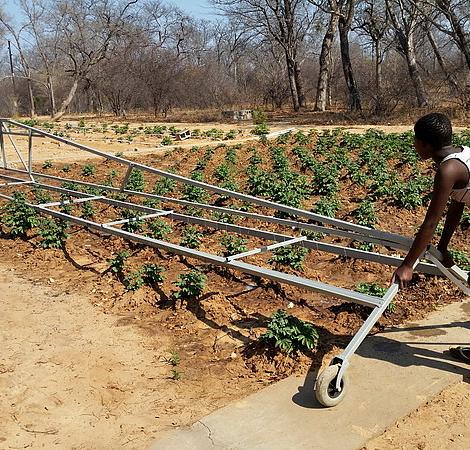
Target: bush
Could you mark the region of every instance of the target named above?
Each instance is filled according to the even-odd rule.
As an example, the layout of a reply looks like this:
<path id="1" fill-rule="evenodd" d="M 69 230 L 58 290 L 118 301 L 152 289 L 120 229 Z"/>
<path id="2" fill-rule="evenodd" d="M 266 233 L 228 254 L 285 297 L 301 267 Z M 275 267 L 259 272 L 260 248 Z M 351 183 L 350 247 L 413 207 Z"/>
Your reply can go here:
<path id="1" fill-rule="evenodd" d="M 122 230 L 132 233 L 138 233 L 142 231 L 143 225 L 143 220 L 139 218 L 140 212 L 127 209 L 123 209 L 121 212 L 121 218 L 130 220 L 122 225 Z"/>
<path id="2" fill-rule="evenodd" d="M 260 109 L 257 109 L 253 111 L 252 115 L 253 119 L 253 123 L 256 125 L 264 124 L 267 120 L 267 115 L 264 111 Z"/>
<path id="3" fill-rule="evenodd" d="M 146 234 L 150 237 L 160 240 L 164 240 L 168 234 L 172 232 L 172 227 L 168 224 L 162 219 L 155 219 L 148 223 L 149 232 Z"/>
<path id="4" fill-rule="evenodd" d="M 82 175 L 85 176 L 90 176 L 95 174 L 96 170 L 95 166 L 92 164 L 86 164 L 82 169 Z"/>
<path id="5" fill-rule="evenodd" d="M 204 290 L 207 279 L 206 275 L 196 269 L 186 274 L 180 274 L 177 281 L 173 283 L 180 289 L 173 294 L 174 299 L 178 299 L 182 302 L 186 300 L 186 301 L 198 299 L 202 294 Z"/>
<path id="6" fill-rule="evenodd" d="M 267 331 L 258 339 L 262 342 L 280 349 L 283 352 L 289 355 L 293 353 L 306 353 L 314 348 L 318 342 L 319 336 L 317 330 L 309 323 L 287 314 L 284 310 L 279 310 L 273 314 L 269 323 Z"/>
<path id="7" fill-rule="evenodd" d="M 164 271 L 164 267 L 154 264 L 147 263 L 142 268 L 142 277 L 145 284 L 150 285 L 161 283 L 165 280 L 163 275 Z"/>
<path id="8" fill-rule="evenodd" d="M 296 245 L 288 245 L 274 250 L 274 255 L 269 259 L 269 263 L 272 263 L 279 266 L 287 266 L 293 269 L 298 270 L 302 270 L 304 260 L 308 253 L 309 249 Z"/>
<path id="9" fill-rule="evenodd" d="M 241 238 L 225 233 L 222 238 L 221 243 L 224 248 L 222 255 L 226 257 L 236 254 L 242 253 L 247 251 L 246 245 L 248 240 Z"/>
<path id="10" fill-rule="evenodd" d="M 39 218 L 35 210 L 26 204 L 26 199 L 24 193 L 15 192 L 12 199 L 8 201 L 6 205 L 3 208 L 2 221 L 9 229 L 9 234 L 13 237 L 20 237 L 25 238 L 28 231 L 39 225 Z"/>
<path id="11" fill-rule="evenodd" d="M 270 130 L 266 123 L 262 123 L 256 126 L 255 126 L 251 133 L 255 135 L 261 136 L 269 134 Z"/>
<path id="12" fill-rule="evenodd" d="M 133 191 L 140 192 L 144 191 L 145 183 L 143 172 L 141 170 L 134 168 L 131 173 L 126 184 L 126 185 L 125 189 L 128 190 Z"/>
<path id="13" fill-rule="evenodd" d="M 67 233 L 68 223 L 60 220 L 56 221 L 53 219 L 45 218 L 40 221 L 38 234 L 42 238 L 41 243 L 42 248 L 63 248 L 65 242 L 69 236 Z"/>
<path id="14" fill-rule="evenodd" d="M 198 249 L 200 247 L 203 234 L 200 232 L 194 227 L 188 227 L 183 231 L 182 238 L 180 245 L 183 246 L 194 249 Z"/>
<path id="15" fill-rule="evenodd" d="M 115 257 L 108 261 L 110 265 L 109 268 L 110 271 L 118 276 L 118 278 L 122 277 L 124 270 L 125 262 L 129 256 L 129 253 L 125 251 L 120 251 Z"/>

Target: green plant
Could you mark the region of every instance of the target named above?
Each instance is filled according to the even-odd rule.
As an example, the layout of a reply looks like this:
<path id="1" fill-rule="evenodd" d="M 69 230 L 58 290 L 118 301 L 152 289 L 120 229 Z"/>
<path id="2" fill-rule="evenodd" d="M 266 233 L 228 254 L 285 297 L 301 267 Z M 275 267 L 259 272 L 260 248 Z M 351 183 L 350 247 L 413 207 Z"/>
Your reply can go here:
<path id="1" fill-rule="evenodd" d="M 82 119 L 81 119 L 78 124 L 78 127 L 83 128 L 85 127 L 85 121 Z"/>
<path id="2" fill-rule="evenodd" d="M 89 176 L 94 175 L 96 171 L 96 167 L 92 164 L 86 164 L 82 169 L 82 175 L 85 176 Z"/>
<path id="3" fill-rule="evenodd" d="M 62 169 L 63 172 L 67 173 L 71 171 L 70 165 L 67 164 L 63 166 Z"/>
<path id="4" fill-rule="evenodd" d="M 120 278 L 123 276 L 125 263 L 128 257 L 129 257 L 129 253 L 125 251 L 121 251 L 113 258 L 108 261 L 109 263 L 109 270 Z"/>
<path id="5" fill-rule="evenodd" d="M 142 274 L 142 268 L 131 273 L 125 277 L 123 281 L 125 286 L 128 291 L 136 291 L 142 287 L 145 283 Z"/>
<path id="6" fill-rule="evenodd" d="M 170 136 L 166 136 L 162 139 L 161 143 L 163 146 L 167 146 L 172 144 L 173 142 L 171 137 Z"/>
<path id="7" fill-rule="evenodd" d="M 172 227 L 168 224 L 162 219 L 157 218 L 148 223 L 148 227 L 149 231 L 147 235 L 155 239 L 164 240 L 168 234 L 172 232 Z"/>
<path id="8" fill-rule="evenodd" d="M 261 136 L 269 134 L 270 130 L 266 123 L 262 123 L 257 125 L 251 131 L 252 134 L 256 135 Z"/>
<path id="9" fill-rule="evenodd" d="M 52 161 L 48 160 L 47 160 L 43 163 L 42 168 L 44 169 L 48 169 L 53 167 L 53 165 Z"/>
<path id="10" fill-rule="evenodd" d="M 142 277 L 145 284 L 150 285 L 154 285 L 163 282 L 165 278 L 163 274 L 165 270 L 162 266 L 159 266 L 155 264 L 147 263 L 142 268 Z"/>
<path id="11" fill-rule="evenodd" d="M 451 256 L 455 263 L 456 264 L 462 268 L 463 270 L 470 271 L 470 258 L 465 252 L 457 250 L 449 250 L 449 252 Z"/>
<path id="12" fill-rule="evenodd" d="M 200 247 L 203 235 L 202 233 L 198 231 L 195 227 L 190 226 L 185 229 L 182 234 L 182 239 L 179 245 L 194 249 L 198 249 Z"/>
<path id="13" fill-rule="evenodd" d="M 242 253 L 247 251 L 246 245 L 248 240 L 234 236 L 227 233 L 225 233 L 221 240 L 221 243 L 224 248 L 222 252 L 223 257 L 227 257 L 236 254 Z"/>
<path id="14" fill-rule="evenodd" d="M 287 246 L 281 247 L 275 250 L 273 255 L 268 262 L 280 266 L 286 266 L 290 267 L 295 270 L 302 270 L 304 260 L 308 253 L 309 249 L 296 245 L 291 245 Z"/>
<path id="15" fill-rule="evenodd" d="M 177 281 L 173 283 L 180 289 L 178 291 L 174 292 L 173 297 L 180 300 L 181 302 L 186 301 L 197 299 L 201 296 L 204 290 L 207 279 L 206 275 L 201 272 L 197 270 L 192 270 L 191 272 L 184 274 L 180 274 Z"/>
<path id="16" fill-rule="evenodd" d="M 336 213 L 339 209 L 340 205 L 339 199 L 335 196 L 325 196 L 320 199 L 315 205 L 314 212 L 321 215 L 329 217 L 335 217 Z"/>
<path id="17" fill-rule="evenodd" d="M 82 205 L 81 212 L 81 217 L 85 219 L 87 219 L 93 217 L 95 213 L 95 210 L 93 205 L 89 200 L 88 202 L 84 202 Z"/>
<path id="18" fill-rule="evenodd" d="M 42 238 L 41 243 L 42 248 L 63 248 L 65 242 L 69 236 L 67 233 L 68 227 L 69 226 L 67 222 L 60 220 L 57 221 L 49 218 L 45 218 L 40 221 L 38 235 Z"/>
<path id="19" fill-rule="evenodd" d="M 361 283 L 357 285 L 355 291 L 368 295 L 382 298 L 385 294 L 387 292 L 387 288 L 381 286 L 376 283 Z M 387 308 L 387 312 L 392 313 L 396 311 L 396 306 L 394 302 L 391 302 Z"/>
<path id="20" fill-rule="evenodd" d="M 176 186 L 176 181 L 169 178 L 162 178 L 155 183 L 154 187 L 153 192 L 155 195 L 164 196 L 165 194 L 173 192 Z"/>
<path id="21" fill-rule="evenodd" d="M 144 191 L 145 183 L 143 172 L 139 169 L 134 168 L 131 172 L 128 178 L 128 180 L 126 184 L 126 190 L 141 192 Z"/>
<path id="22" fill-rule="evenodd" d="M 253 123 L 256 125 L 262 124 L 266 122 L 267 120 L 267 115 L 264 111 L 260 109 L 256 109 L 255 111 L 254 109 L 252 113 Z"/>
<path id="23" fill-rule="evenodd" d="M 182 377 L 182 372 L 175 368 L 174 367 L 171 371 L 171 376 L 170 378 L 176 381 L 180 380 Z"/>
<path id="24" fill-rule="evenodd" d="M 315 348 L 319 338 L 318 332 L 311 323 L 305 322 L 294 316 L 287 314 L 284 310 L 279 310 L 271 316 L 266 333 L 260 336 L 259 340 L 264 343 L 278 348 L 283 352 L 289 355 L 293 353 L 306 353 Z"/>
<path id="25" fill-rule="evenodd" d="M 48 203 L 52 201 L 52 198 L 48 191 L 45 190 L 41 188 L 35 187 L 32 190 L 32 192 L 38 204 L 43 204 Z"/>
<path id="26" fill-rule="evenodd" d="M 122 225 L 122 230 L 132 233 L 138 233 L 142 231 L 144 221 L 138 217 L 143 213 L 127 209 L 121 209 L 121 218 L 129 221 L 123 224 Z"/>
<path id="27" fill-rule="evenodd" d="M 12 197 L 2 209 L 2 221 L 9 229 L 9 234 L 13 237 L 20 237 L 25 238 L 28 231 L 39 225 L 39 217 L 34 209 L 27 205 L 25 195 L 19 192 L 15 192 Z"/>
<path id="28" fill-rule="evenodd" d="M 171 365 L 175 367 L 176 366 L 180 364 L 181 359 L 179 354 L 176 350 L 172 350 L 168 353 L 170 353 L 170 356 L 165 358 L 164 359 L 166 363 Z"/>
<path id="29" fill-rule="evenodd" d="M 377 220 L 375 213 L 374 203 L 371 201 L 366 199 L 362 201 L 357 209 L 353 211 L 352 215 L 355 217 L 358 224 L 363 226 L 372 227 L 376 224 Z"/>

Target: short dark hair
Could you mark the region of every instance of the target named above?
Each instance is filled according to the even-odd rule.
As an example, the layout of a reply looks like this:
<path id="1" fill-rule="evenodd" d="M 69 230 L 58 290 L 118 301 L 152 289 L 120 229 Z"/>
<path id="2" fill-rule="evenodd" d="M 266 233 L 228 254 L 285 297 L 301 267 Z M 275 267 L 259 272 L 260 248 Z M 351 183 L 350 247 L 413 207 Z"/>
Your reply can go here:
<path id="1" fill-rule="evenodd" d="M 438 150 L 444 146 L 451 145 L 452 141 L 452 126 L 450 120 L 445 114 L 439 113 L 431 113 L 420 118 L 416 123 L 414 127 L 415 137 L 420 140 L 431 145 L 434 149 Z"/>

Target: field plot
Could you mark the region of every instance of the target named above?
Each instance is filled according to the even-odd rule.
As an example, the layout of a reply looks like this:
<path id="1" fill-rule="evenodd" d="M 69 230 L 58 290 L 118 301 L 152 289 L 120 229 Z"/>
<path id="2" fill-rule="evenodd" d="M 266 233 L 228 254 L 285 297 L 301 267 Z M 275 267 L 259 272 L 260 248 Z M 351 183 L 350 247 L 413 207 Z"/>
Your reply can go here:
<path id="1" fill-rule="evenodd" d="M 72 293 L 84 293 L 105 312 L 126 315 L 132 323 L 156 334 L 174 350 L 167 354 L 169 383 L 176 383 L 188 402 L 195 385 L 201 383 L 203 395 L 218 399 L 214 407 L 233 400 L 233 391 L 223 392 L 224 379 L 240 387 L 240 396 L 293 372 L 305 373 L 309 366 L 318 367 L 324 355 L 343 345 L 362 323 L 367 314 L 367 308 L 315 293 L 172 254 L 47 217 L 38 217 L 26 208 L 24 202 L 49 205 L 54 209 L 77 217 L 114 225 L 124 230 L 226 257 L 268 245 L 269 239 L 237 233 L 237 227 L 257 228 L 260 222 L 249 213 L 272 215 L 274 211 L 262 206 L 254 207 L 241 201 L 134 169 L 110 159 L 64 160 L 50 157 L 32 167 L 37 176 L 56 188 L 51 190 L 11 186 L 2 193 L 16 196 L 14 201 L 4 204 L 2 215 L 2 240 L 1 259 L 16 267 L 19 274 L 33 280 L 52 283 L 51 289 Z M 432 165 L 417 160 L 410 133 L 387 133 L 371 129 L 360 135 L 336 129 L 323 131 L 305 130 L 283 135 L 274 140 L 260 139 L 252 142 L 176 148 L 166 152 L 133 157 L 134 161 L 236 191 L 247 193 L 293 207 L 412 237 L 424 214 L 432 182 Z M 245 262 L 382 297 L 393 269 L 373 262 L 361 261 L 342 255 L 330 255 L 299 243 L 246 257 Z M 458 300 L 461 294 L 447 280 L 419 274 L 413 286 L 398 296 L 378 326 L 397 324 L 423 315 L 442 303 Z M 270 318 L 279 308 L 313 325 L 319 334 L 309 351 L 287 355 L 259 338 L 265 331 Z M 365 243 L 321 234 L 317 231 L 294 230 L 285 225 L 292 216 L 278 211 L 279 223 L 265 223 L 262 228 L 268 233 L 284 234 L 287 239 L 303 236 L 319 242 L 364 251 L 375 249 L 388 256 L 399 256 L 400 252 L 382 247 L 373 242 Z M 466 234 L 470 218 L 466 215 L 452 243 L 456 262 L 468 270 L 470 259 L 466 256 L 470 243 Z M 71 191 L 81 191 L 89 196 L 88 201 L 72 203 Z M 220 384 L 202 380 L 213 369 L 221 379 Z M 470 143 L 470 134 L 465 131 L 456 136 L 456 143 Z M 128 201 L 141 205 L 140 213 L 126 208 Z M 175 406 L 175 414 L 188 407 L 183 401 Z M 199 406 L 195 405 L 188 422 L 197 418 Z M 172 214 L 155 216 L 154 210 L 171 210 Z M 160 198 L 139 195 L 145 188 Z M 188 215 L 201 223 L 185 223 Z M 225 212 L 219 208 L 228 208 L 240 214 Z M 106 197 L 107 203 L 99 202 L 97 197 Z M 199 207 L 189 206 L 187 202 L 199 203 Z M 123 179 L 127 192 L 121 192 Z"/>

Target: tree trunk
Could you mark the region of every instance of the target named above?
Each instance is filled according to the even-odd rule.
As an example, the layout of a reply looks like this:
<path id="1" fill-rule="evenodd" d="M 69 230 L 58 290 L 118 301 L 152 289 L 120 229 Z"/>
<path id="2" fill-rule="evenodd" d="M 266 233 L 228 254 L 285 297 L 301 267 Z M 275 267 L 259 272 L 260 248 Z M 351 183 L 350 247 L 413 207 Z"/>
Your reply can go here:
<path id="1" fill-rule="evenodd" d="M 300 107 L 299 98 L 299 94 L 297 88 L 296 80 L 295 75 L 295 63 L 293 59 L 286 54 L 287 69 L 290 88 L 292 100 L 294 111 L 299 111 Z"/>
<path id="2" fill-rule="evenodd" d="M 426 31 L 428 39 L 431 45 L 436 58 L 438 63 L 440 67 L 451 87 L 454 93 L 460 92 L 460 88 L 458 83 L 454 75 L 448 71 L 446 67 L 443 59 L 432 32 L 429 28 Z"/>
<path id="3" fill-rule="evenodd" d="M 351 61 L 350 59 L 349 42 L 349 28 L 345 23 L 345 19 L 341 17 L 338 23 L 340 39 L 340 47 L 343 70 L 349 94 L 349 107 L 350 111 L 362 111 L 360 96 L 355 79 Z"/>
<path id="4" fill-rule="evenodd" d="M 375 44 L 375 86 L 378 99 L 381 95 L 382 81 L 381 50 L 380 41 L 376 39 Z"/>
<path id="5" fill-rule="evenodd" d="M 338 21 L 338 14 L 331 14 L 327 30 L 323 39 L 319 63 L 319 72 L 315 103 L 315 111 L 324 111 L 327 109 L 328 101 L 328 91 L 331 69 L 331 51 L 334 39 L 335 32 Z"/>
<path id="6" fill-rule="evenodd" d="M 305 97 L 302 80 L 300 67 L 297 61 L 295 61 L 294 64 L 294 73 L 297 91 L 298 97 L 299 106 L 301 107 L 305 107 Z"/>
<path id="7" fill-rule="evenodd" d="M 28 74 L 27 83 L 28 89 L 28 93 L 30 101 L 30 117 L 33 118 L 36 116 L 35 109 L 35 103 L 33 91 L 32 82 L 31 77 L 29 72 Z"/>
<path id="8" fill-rule="evenodd" d="M 47 86 L 48 86 L 50 102 L 51 112 L 50 114 L 51 118 L 55 116 L 56 110 L 55 93 L 52 78 L 49 74 L 47 77 Z"/>
<path id="9" fill-rule="evenodd" d="M 78 87 L 78 78 L 74 78 L 74 81 L 72 86 L 67 97 L 66 98 L 62 103 L 58 111 L 53 117 L 52 119 L 55 121 L 59 120 L 65 113 L 68 106 L 69 106 L 73 99 L 75 95 L 76 91 Z"/>
<path id="10" fill-rule="evenodd" d="M 415 90 L 417 101 L 419 107 L 423 107 L 429 104 L 422 80 L 419 72 L 416 59 L 413 35 L 412 32 L 405 37 L 400 31 L 398 34 L 398 39 L 406 60 L 409 74 L 410 78 L 411 79 Z"/>

